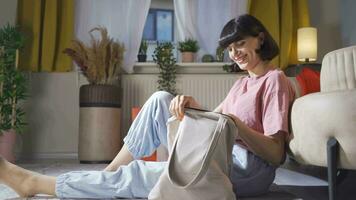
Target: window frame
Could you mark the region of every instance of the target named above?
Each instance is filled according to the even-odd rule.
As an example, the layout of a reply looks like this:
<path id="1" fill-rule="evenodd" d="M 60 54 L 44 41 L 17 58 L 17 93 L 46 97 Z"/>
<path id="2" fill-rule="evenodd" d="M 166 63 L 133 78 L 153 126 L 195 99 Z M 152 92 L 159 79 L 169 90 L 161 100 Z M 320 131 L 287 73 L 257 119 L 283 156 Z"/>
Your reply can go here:
<path id="1" fill-rule="evenodd" d="M 148 41 L 152 41 L 154 42 L 158 41 L 157 34 L 158 25 L 157 24 L 157 14 L 159 11 L 168 12 L 170 13 L 172 23 L 171 26 L 171 40 L 167 40 L 163 42 L 174 42 L 174 19 L 175 21 L 174 14 L 174 10 L 172 9 L 168 9 L 154 8 L 150 8 L 147 16 L 147 18 L 149 14 L 153 14 L 154 18 L 153 21 L 153 32 L 154 38 L 145 38 L 143 33 L 143 35 L 142 38 Z M 145 26 L 146 28 L 146 24 L 147 20 L 146 18 Z M 144 31 L 143 32 L 144 34 Z"/>

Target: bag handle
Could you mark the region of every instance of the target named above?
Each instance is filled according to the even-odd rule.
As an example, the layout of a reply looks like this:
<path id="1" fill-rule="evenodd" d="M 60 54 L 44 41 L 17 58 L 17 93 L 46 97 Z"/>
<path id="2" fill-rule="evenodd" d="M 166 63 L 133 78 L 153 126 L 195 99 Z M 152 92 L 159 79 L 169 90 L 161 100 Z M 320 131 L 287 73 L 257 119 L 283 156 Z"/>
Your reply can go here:
<path id="1" fill-rule="evenodd" d="M 206 173 L 208 169 L 208 165 L 209 165 L 213 154 L 218 142 L 220 136 L 222 132 L 222 129 L 225 125 L 227 121 L 222 115 L 220 115 L 216 128 L 215 128 L 213 137 L 211 140 L 207 150 L 204 156 L 200 167 L 198 172 L 186 185 L 178 183 L 174 178 L 174 176 L 172 176 L 172 164 L 174 160 L 176 149 L 177 144 L 181 133 L 178 134 L 175 140 L 172 148 L 172 152 L 169 159 L 168 164 L 168 178 L 172 184 L 185 189 L 197 183 Z"/>

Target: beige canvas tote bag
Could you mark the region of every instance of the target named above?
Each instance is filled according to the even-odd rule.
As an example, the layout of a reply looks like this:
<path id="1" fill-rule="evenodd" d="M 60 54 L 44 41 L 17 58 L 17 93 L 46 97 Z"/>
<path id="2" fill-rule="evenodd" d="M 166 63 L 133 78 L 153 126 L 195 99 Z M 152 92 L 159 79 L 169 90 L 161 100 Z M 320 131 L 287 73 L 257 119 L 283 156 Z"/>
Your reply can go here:
<path id="1" fill-rule="evenodd" d="M 148 199 L 157 200 L 235 200 L 236 198 L 229 178 L 230 174 L 232 161 L 232 149 L 237 131 L 234 121 L 228 116 L 222 114 L 206 111 L 191 109 L 186 109 L 185 115 L 182 121 L 177 120 L 174 116 L 167 121 L 168 131 L 168 146 L 170 153 L 167 165 L 159 180 L 150 193 Z"/>

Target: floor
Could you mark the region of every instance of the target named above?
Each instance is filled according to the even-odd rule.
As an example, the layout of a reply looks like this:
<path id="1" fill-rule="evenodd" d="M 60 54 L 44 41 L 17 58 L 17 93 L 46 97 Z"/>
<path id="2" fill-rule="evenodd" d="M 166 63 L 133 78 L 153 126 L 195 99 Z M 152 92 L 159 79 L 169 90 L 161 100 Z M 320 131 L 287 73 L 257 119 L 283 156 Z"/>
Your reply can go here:
<path id="1" fill-rule="evenodd" d="M 306 166 L 301 166 L 293 161 L 289 161 L 277 170 L 276 177 L 274 183 L 271 187 L 269 193 L 261 196 L 242 198 L 238 199 L 245 200 L 321 200 L 328 199 L 327 182 L 325 181 L 326 177 L 326 172 L 325 168 Z M 56 176 L 68 171 L 79 170 L 102 170 L 105 165 L 101 164 L 80 164 L 75 160 L 46 160 L 44 161 L 27 161 L 19 164 L 24 168 L 48 175 Z M 346 200 L 356 199 L 356 171 L 350 171 L 338 187 L 338 199 Z M 21 199 L 9 188 L 2 184 L 0 184 L 0 200 L 5 199 Z M 40 195 L 30 199 L 56 199 L 56 198 Z"/>

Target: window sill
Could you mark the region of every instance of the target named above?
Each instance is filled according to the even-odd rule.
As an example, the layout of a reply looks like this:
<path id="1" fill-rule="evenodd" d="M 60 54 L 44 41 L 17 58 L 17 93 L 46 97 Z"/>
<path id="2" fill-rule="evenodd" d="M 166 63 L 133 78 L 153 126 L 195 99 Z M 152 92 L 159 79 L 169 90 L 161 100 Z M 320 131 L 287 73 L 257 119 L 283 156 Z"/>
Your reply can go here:
<path id="1" fill-rule="evenodd" d="M 232 63 L 220 62 L 213 62 L 205 63 L 199 62 L 196 62 L 192 63 L 176 63 L 177 67 L 177 74 L 230 74 L 223 70 L 222 66 L 227 64 L 231 64 Z M 159 69 L 157 64 L 153 62 L 136 62 L 134 66 L 134 74 L 157 74 L 159 73 Z"/>

